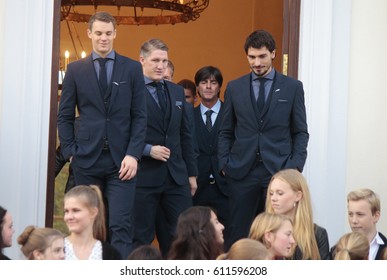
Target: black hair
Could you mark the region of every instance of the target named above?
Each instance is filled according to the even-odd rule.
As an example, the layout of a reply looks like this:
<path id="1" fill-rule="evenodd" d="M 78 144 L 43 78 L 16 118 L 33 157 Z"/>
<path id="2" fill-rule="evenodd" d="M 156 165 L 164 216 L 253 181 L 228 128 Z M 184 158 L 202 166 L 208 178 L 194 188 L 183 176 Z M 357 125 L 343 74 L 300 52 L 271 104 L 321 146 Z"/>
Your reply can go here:
<path id="1" fill-rule="evenodd" d="M 223 81 L 223 77 L 220 70 L 216 67 L 212 66 L 205 66 L 198 70 L 195 75 L 195 82 L 196 86 L 198 86 L 200 82 L 211 78 L 213 76 L 218 83 L 220 88 L 222 85 Z"/>
<path id="2" fill-rule="evenodd" d="M 253 32 L 247 37 L 244 47 L 245 53 L 247 54 L 250 47 L 257 49 L 259 49 L 263 47 L 265 47 L 271 52 L 273 52 L 276 48 L 276 44 L 274 39 L 272 35 L 268 32 L 264 30 L 257 30 Z"/>
<path id="3" fill-rule="evenodd" d="M 7 210 L 0 206 L 0 260 L 6 259 L 5 258 L 5 257 L 2 252 L 2 251 L 5 246 L 4 241 L 2 235 L 3 228 L 4 224 L 4 218 L 7 212 Z"/>

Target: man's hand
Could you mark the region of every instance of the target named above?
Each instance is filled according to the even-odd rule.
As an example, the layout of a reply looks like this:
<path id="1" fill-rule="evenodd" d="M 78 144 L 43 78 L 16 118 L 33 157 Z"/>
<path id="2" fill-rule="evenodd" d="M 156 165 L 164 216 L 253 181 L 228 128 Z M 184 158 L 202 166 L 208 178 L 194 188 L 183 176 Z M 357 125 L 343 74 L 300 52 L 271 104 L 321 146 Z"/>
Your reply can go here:
<path id="1" fill-rule="evenodd" d="M 191 194 L 193 197 L 196 192 L 197 188 L 197 183 L 196 178 L 195 176 L 191 176 L 190 178 L 189 176 L 189 181 L 191 189 Z"/>
<path id="2" fill-rule="evenodd" d="M 164 146 L 156 145 L 157 146 L 152 146 L 150 153 L 150 156 L 155 159 L 158 160 L 166 162 L 169 159 L 170 155 L 170 149 Z"/>
<path id="3" fill-rule="evenodd" d="M 137 164 L 137 159 L 129 155 L 126 155 L 122 161 L 121 163 L 121 167 L 119 171 L 119 178 L 124 181 L 125 180 L 129 180 L 133 178 L 136 174 L 137 172 L 137 168 L 138 162 Z"/>

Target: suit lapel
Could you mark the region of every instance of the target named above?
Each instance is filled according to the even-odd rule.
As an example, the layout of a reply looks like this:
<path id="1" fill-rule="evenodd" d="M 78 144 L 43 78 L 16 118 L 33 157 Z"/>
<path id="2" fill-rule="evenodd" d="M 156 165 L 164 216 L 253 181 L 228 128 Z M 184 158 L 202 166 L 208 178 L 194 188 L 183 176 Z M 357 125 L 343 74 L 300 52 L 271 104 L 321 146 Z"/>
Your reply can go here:
<path id="1" fill-rule="evenodd" d="M 109 105 L 109 109 L 110 111 L 111 107 L 117 96 L 119 91 L 119 84 L 122 80 L 122 76 L 124 72 L 124 61 L 120 55 L 116 53 L 115 56 L 115 60 L 111 81 L 110 80 L 111 93 Z M 130 81 L 125 81 L 128 82 Z"/>
<path id="2" fill-rule="evenodd" d="M 265 118 L 266 120 L 275 110 L 276 105 L 277 107 L 278 101 L 277 103 L 278 97 L 281 93 L 281 90 L 284 90 L 284 76 L 279 73 L 276 70 L 276 72 L 272 88 L 270 93 L 269 100 L 269 104 L 266 104 L 264 111 L 267 115 Z"/>
<path id="3" fill-rule="evenodd" d="M 168 94 L 167 102 L 169 102 L 170 120 L 167 125 L 167 127 L 166 131 L 168 131 L 171 126 L 171 124 L 176 118 L 176 111 L 174 107 L 176 106 L 176 98 L 177 94 L 171 92 L 173 88 L 172 87 L 168 87 L 167 83 L 165 83 L 166 91 L 167 96 Z M 168 104 L 167 106 L 167 114 L 166 112 L 165 116 L 168 116 Z M 182 108 L 183 107 L 183 103 L 180 107 Z"/>
<path id="4" fill-rule="evenodd" d="M 220 105 L 220 109 L 217 116 L 214 124 L 212 125 L 215 126 L 215 124 L 220 125 L 220 123 L 218 123 L 222 120 L 223 114 L 223 103 L 221 100 Z"/>

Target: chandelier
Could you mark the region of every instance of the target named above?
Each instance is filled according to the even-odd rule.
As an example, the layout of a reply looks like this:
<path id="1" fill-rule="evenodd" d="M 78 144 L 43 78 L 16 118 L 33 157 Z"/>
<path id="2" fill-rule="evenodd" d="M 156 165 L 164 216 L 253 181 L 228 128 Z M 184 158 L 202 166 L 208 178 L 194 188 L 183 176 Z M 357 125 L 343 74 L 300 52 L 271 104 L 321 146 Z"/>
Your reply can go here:
<path id="1" fill-rule="evenodd" d="M 113 7 L 117 12 L 111 13 L 115 18 L 118 25 L 146 25 L 173 24 L 197 20 L 202 12 L 208 7 L 210 0 L 61 0 L 61 20 L 80 22 L 88 22 L 90 18 L 98 9 L 110 12 L 108 9 Z M 94 7 L 94 11 L 90 11 L 90 7 Z"/>

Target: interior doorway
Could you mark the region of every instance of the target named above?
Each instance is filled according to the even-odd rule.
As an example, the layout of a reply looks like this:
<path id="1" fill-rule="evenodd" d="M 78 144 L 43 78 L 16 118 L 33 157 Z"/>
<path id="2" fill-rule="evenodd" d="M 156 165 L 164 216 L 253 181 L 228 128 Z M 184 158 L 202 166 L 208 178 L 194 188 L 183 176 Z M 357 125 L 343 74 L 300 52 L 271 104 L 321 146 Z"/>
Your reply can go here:
<path id="1" fill-rule="evenodd" d="M 211 0 L 209 6 L 197 21 L 173 25 L 143 26 L 118 26 L 117 38 L 115 42 L 115 50 L 121 54 L 137 59 L 140 46 L 145 40 L 154 37 L 162 38 L 170 48 L 169 55 L 176 68 L 175 81 L 185 78 L 193 79 L 195 71 L 204 65 L 215 65 L 222 71 L 225 83 L 246 73 L 249 69 L 243 49 L 244 39 L 255 29 L 265 29 L 271 32 L 275 38 L 277 45 L 277 54 L 274 64 L 275 68 L 289 76 L 297 78 L 298 68 L 300 0 L 249 0 L 239 1 L 227 0 L 217 1 Z M 46 226 L 53 227 L 55 218 L 62 219 L 55 215 L 55 200 L 60 200 L 63 195 L 63 188 L 56 187 L 55 172 L 55 152 L 57 145 L 58 78 L 58 74 L 65 50 L 71 50 L 71 41 L 65 21 L 60 20 L 61 0 L 54 0 L 54 23 L 51 99 L 50 128 L 49 134 L 47 179 L 46 216 Z M 90 42 L 86 35 L 86 25 L 82 23 L 74 23 L 80 40 L 83 44 L 86 54 L 90 54 L 91 50 Z M 76 59 L 77 55 L 69 58 L 70 61 Z M 89 9 L 94 10 L 94 6 Z"/>

